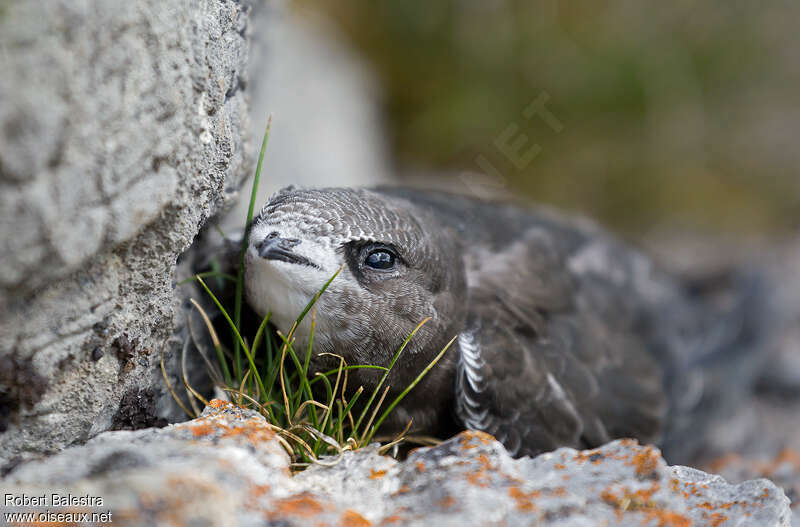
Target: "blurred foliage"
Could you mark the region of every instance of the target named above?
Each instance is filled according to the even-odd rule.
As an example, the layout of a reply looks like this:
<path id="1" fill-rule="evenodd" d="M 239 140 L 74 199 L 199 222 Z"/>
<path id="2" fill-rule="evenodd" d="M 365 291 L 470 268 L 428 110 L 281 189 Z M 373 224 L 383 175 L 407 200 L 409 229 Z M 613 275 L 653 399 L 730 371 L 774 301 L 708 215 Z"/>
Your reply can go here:
<path id="1" fill-rule="evenodd" d="M 733 0 L 642 2 L 634 0 L 589 1 L 435 0 L 341 0 L 314 6 L 327 12 L 373 66 L 381 83 L 395 161 L 401 169 L 429 168 L 479 171 L 475 156 L 483 155 L 501 172 L 511 189 L 540 201 L 583 211 L 632 234 L 642 234 L 664 223 L 714 232 L 781 233 L 800 226 L 800 147 L 800 47 L 797 36 L 800 4 L 787 1 L 760 3 Z M 496 138 L 512 124 L 529 138 L 524 150 L 535 142 L 542 151 L 520 170 L 495 147 Z M 557 134 L 539 118 L 526 119 L 522 111 L 543 91 L 551 97 L 547 106 L 565 127 Z"/>

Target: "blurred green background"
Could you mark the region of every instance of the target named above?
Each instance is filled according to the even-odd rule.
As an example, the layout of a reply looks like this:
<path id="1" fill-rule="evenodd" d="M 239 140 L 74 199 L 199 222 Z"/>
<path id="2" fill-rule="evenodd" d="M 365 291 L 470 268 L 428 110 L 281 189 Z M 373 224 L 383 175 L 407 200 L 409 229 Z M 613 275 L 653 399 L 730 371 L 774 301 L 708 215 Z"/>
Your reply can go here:
<path id="1" fill-rule="evenodd" d="M 700 232 L 779 236 L 800 228 L 800 147 L 800 3 L 785 1 L 763 3 L 725 0 L 656 2 L 626 1 L 396 0 L 341 0 L 327 3 L 296 2 L 304 8 L 320 9 L 330 16 L 374 70 L 380 84 L 394 163 L 401 169 L 481 170 L 475 156 L 482 155 L 502 174 L 512 192 L 585 213 L 636 237 L 658 228 L 690 228 Z M 542 149 L 533 160 L 518 169 L 495 145 L 495 140 L 512 124 L 529 138 L 524 150 L 535 142 Z M 557 134 L 539 118 L 526 119 L 522 111 L 544 91 L 551 97 L 547 107 L 565 127 Z"/>

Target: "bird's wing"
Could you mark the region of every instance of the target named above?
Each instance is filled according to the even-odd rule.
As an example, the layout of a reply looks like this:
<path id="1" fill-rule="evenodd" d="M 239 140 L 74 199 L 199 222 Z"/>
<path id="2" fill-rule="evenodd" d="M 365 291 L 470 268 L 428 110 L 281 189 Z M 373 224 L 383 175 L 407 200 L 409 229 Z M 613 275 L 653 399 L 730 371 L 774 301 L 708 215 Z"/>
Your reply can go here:
<path id="1" fill-rule="evenodd" d="M 470 292 L 470 310 L 465 331 L 459 336 L 459 359 L 456 384 L 456 413 L 467 428 L 484 430 L 498 438 L 514 455 L 529 455 L 563 446 L 592 447 L 615 437 L 635 437 L 648 441 L 657 438 L 666 408 L 660 367 L 648 348 L 647 338 L 642 333 L 640 311 L 646 303 L 633 283 L 630 260 L 615 267 L 615 252 L 625 251 L 606 243 L 604 247 L 591 247 L 599 242 L 590 238 L 567 249 L 546 229 L 532 228 L 524 238 L 502 251 L 474 253 L 467 267 Z M 606 261 L 585 251 L 605 251 Z"/>

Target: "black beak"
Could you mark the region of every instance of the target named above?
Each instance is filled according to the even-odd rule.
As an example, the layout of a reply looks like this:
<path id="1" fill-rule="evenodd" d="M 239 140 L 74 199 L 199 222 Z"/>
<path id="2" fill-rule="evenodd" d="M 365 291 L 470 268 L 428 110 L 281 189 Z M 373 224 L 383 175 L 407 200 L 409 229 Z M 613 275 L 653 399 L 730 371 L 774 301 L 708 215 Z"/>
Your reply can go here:
<path id="1" fill-rule="evenodd" d="M 292 249 L 302 242 L 296 239 L 281 238 L 277 232 L 272 232 L 261 242 L 255 246 L 258 253 L 262 258 L 270 260 L 277 260 L 289 263 L 293 263 L 315 267 L 319 267 L 305 257 L 297 254 Z"/>

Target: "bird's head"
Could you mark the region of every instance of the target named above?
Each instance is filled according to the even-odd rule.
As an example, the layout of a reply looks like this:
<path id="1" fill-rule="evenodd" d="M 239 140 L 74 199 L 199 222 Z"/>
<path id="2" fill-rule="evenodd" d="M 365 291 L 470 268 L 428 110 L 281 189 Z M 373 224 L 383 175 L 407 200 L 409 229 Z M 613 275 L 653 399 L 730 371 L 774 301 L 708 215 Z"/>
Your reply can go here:
<path id="1" fill-rule="evenodd" d="M 404 362 L 427 363 L 455 333 L 463 320 L 466 291 L 459 237 L 446 235 L 427 214 L 408 201 L 365 189 L 330 189 L 296 190 L 289 187 L 273 196 L 250 227 L 245 264 L 245 284 L 248 303 L 262 317 L 271 311 L 273 323 L 285 333 L 310 300 L 337 271 L 342 269 L 316 304 L 315 350 L 340 354 L 351 364 L 387 365 L 403 341 L 424 318 L 432 318 L 412 340 L 404 353 Z M 296 349 L 303 350 L 309 333 L 310 314 L 295 333 L 298 343 Z"/>

